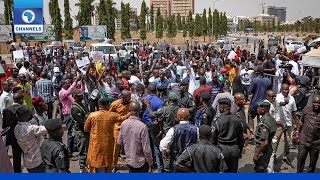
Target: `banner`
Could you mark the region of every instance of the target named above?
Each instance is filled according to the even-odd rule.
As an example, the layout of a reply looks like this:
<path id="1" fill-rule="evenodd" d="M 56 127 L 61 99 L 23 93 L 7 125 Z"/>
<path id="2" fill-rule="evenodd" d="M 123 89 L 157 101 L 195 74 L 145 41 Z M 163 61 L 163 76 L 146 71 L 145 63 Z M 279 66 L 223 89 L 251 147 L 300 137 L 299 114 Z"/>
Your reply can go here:
<path id="1" fill-rule="evenodd" d="M 80 34 L 80 41 L 100 40 L 103 40 L 107 35 L 107 30 L 106 26 L 82 26 L 79 28 Z"/>
<path id="2" fill-rule="evenodd" d="M 0 42 L 6 42 L 11 41 L 13 40 L 12 35 L 12 29 L 11 25 L 0 25 Z"/>
<path id="3" fill-rule="evenodd" d="M 54 25 L 44 25 L 44 30 L 42 34 L 22 34 L 21 37 L 22 40 L 33 41 L 48 41 L 55 40 L 55 38 Z"/>
<path id="4" fill-rule="evenodd" d="M 24 0 L 14 0 L 14 32 L 18 34 L 31 33 L 43 33 L 43 0 L 32 0 L 32 2 Z"/>

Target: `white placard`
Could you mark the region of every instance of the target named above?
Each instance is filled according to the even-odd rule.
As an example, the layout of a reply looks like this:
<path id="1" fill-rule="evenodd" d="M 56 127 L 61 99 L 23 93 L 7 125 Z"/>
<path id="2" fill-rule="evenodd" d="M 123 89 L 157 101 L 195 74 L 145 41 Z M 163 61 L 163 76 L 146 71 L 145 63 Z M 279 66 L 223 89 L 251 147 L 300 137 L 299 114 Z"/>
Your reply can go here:
<path id="1" fill-rule="evenodd" d="M 98 62 L 99 61 L 103 61 L 104 59 L 104 53 L 101 51 L 93 51 L 91 52 L 91 56 L 92 58 L 94 63 Z"/>
<path id="2" fill-rule="evenodd" d="M 228 56 L 228 59 L 232 60 L 233 59 L 238 55 L 233 51 L 231 51 Z"/>
<path id="3" fill-rule="evenodd" d="M 87 57 L 82 57 L 82 59 L 80 59 L 76 60 L 77 67 L 80 69 L 84 67 L 85 67 L 90 64 L 89 58 L 86 56 Z"/>
<path id="4" fill-rule="evenodd" d="M 13 51 L 13 55 L 14 59 L 23 59 L 24 58 L 23 51 L 24 50 L 16 50 L 18 51 Z"/>
<path id="5" fill-rule="evenodd" d="M 230 51 L 232 47 L 231 48 L 231 44 L 224 44 L 224 50 L 226 51 Z"/>

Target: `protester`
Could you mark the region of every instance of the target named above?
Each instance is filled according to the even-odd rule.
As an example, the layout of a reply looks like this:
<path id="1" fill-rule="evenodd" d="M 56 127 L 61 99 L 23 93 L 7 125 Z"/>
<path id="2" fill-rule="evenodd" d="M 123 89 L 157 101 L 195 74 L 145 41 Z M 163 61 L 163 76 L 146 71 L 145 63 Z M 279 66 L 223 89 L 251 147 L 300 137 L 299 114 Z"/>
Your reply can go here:
<path id="1" fill-rule="evenodd" d="M 89 173 L 107 172 L 111 172 L 114 164 L 113 158 L 114 150 L 115 139 L 114 134 L 114 128 L 116 123 L 120 123 L 128 117 L 128 113 L 124 116 L 120 116 L 119 114 L 112 112 L 108 111 L 110 104 L 109 99 L 103 98 L 99 100 L 99 111 L 94 112 L 89 114 L 84 126 L 84 132 L 90 132 L 89 148 L 87 155 L 87 163 L 89 167 Z"/>
<path id="2" fill-rule="evenodd" d="M 141 108 L 137 102 L 132 102 L 129 107 L 130 113 L 130 117 L 122 123 L 119 136 L 118 143 L 120 145 L 124 145 L 124 148 L 126 156 L 126 160 L 128 164 L 129 168 L 129 172 L 136 173 L 141 173 L 152 172 L 152 167 L 153 163 L 152 154 L 150 143 L 147 126 L 143 123 L 139 117 Z M 130 143 L 134 141 L 136 143 Z"/>
<path id="3" fill-rule="evenodd" d="M 33 125 L 29 122 L 32 118 L 32 116 L 31 112 L 27 106 L 23 105 L 18 108 L 16 112 L 19 121 L 14 130 L 15 137 L 17 138 L 17 141 L 22 150 L 24 155 L 23 158 L 24 165 L 27 169 L 29 173 L 44 173 L 45 171 L 45 166 L 42 159 L 40 150 L 40 146 L 43 140 L 43 136 L 47 135 L 47 131 L 45 127 L 37 125 Z"/>

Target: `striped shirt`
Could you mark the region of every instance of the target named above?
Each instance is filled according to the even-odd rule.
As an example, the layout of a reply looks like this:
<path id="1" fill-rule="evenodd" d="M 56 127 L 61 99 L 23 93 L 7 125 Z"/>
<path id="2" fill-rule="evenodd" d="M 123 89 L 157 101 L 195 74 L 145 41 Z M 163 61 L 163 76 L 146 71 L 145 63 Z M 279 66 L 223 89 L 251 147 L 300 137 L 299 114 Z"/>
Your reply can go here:
<path id="1" fill-rule="evenodd" d="M 49 81 L 51 80 L 41 78 L 41 79 L 36 82 L 36 86 L 38 93 L 38 95 L 42 97 L 45 101 L 47 103 L 52 101 L 53 99 L 53 85 L 52 81 Z"/>

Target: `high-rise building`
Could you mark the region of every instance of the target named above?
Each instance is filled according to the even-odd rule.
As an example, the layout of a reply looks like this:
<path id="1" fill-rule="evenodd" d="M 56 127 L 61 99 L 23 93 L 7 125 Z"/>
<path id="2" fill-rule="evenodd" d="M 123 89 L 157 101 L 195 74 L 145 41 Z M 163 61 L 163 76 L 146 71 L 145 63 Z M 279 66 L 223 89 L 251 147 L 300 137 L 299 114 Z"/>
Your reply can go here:
<path id="1" fill-rule="evenodd" d="M 194 0 L 150 0 L 150 7 L 153 3 L 154 12 L 156 17 L 157 9 L 160 8 L 160 11 L 161 15 L 175 15 L 179 14 L 182 16 L 188 16 L 190 9 L 193 15 L 194 13 Z"/>
<path id="2" fill-rule="evenodd" d="M 280 22 L 286 22 L 286 7 L 281 7 L 269 6 L 268 9 L 268 14 L 272 16 L 272 15 L 278 17 Z"/>

